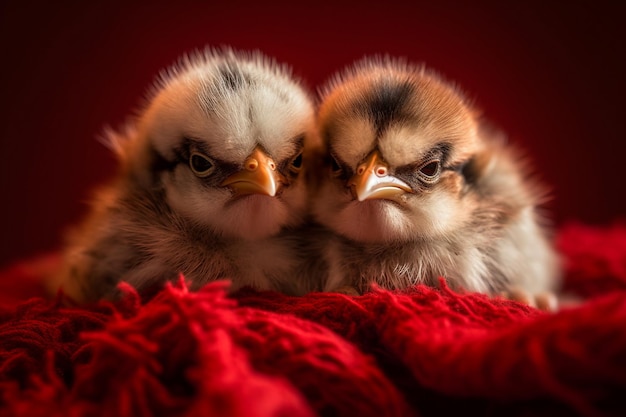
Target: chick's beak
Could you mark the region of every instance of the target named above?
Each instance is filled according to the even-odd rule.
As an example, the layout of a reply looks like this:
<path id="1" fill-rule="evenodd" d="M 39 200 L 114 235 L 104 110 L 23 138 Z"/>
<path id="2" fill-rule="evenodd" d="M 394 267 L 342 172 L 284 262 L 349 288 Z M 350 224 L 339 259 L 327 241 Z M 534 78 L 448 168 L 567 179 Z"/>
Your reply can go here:
<path id="1" fill-rule="evenodd" d="M 404 182 L 398 178 L 388 174 L 389 166 L 383 161 L 382 156 L 377 149 L 366 157 L 365 161 L 358 166 L 356 174 L 349 179 L 347 185 L 352 188 L 359 201 L 363 201 L 367 199 L 395 199 L 403 194 L 412 192 L 412 189 Z"/>
<path id="2" fill-rule="evenodd" d="M 243 169 L 230 176 L 223 181 L 220 186 L 229 186 L 236 195 L 260 194 L 262 195 L 275 196 L 281 182 L 280 175 L 276 170 L 276 165 L 274 161 L 260 149 L 256 148 L 245 160 Z"/>

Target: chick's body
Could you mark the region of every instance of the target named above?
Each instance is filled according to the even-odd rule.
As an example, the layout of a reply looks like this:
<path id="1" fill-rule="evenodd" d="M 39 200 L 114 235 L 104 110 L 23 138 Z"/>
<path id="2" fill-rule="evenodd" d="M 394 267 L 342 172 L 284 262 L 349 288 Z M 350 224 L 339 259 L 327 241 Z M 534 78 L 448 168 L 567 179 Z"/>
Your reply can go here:
<path id="1" fill-rule="evenodd" d="M 305 218 L 307 191 L 302 177 L 313 120 L 313 107 L 308 93 L 291 75 L 288 69 L 261 55 L 209 50 L 184 59 L 161 77 L 147 105 L 136 120 L 124 133 L 110 133 L 110 142 L 118 154 L 121 164 L 117 179 L 97 193 L 90 217 L 71 234 L 61 278 L 64 291 L 80 301 L 117 297 L 117 282 L 124 280 L 145 293 L 182 273 L 194 289 L 214 279 L 233 279 L 233 288 L 250 285 L 258 288 L 300 292 L 292 274 L 298 262 L 293 232 Z"/>
<path id="2" fill-rule="evenodd" d="M 537 211 L 543 195 L 540 187 L 532 181 L 516 153 L 485 128 L 477 112 L 457 89 L 423 68 L 388 59 L 373 59 L 364 61 L 334 78 L 325 89 L 318 116 L 318 127 L 326 149 L 326 176 L 316 187 L 313 211 L 318 222 L 328 231 L 329 243 L 319 247 L 327 263 L 326 275 L 320 288 L 329 291 L 349 285 L 363 292 L 372 281 L 384 288 L 399 289 L 419 283 L 438 285 L 438 277 L 444 277 L 452 287 L 492 294 L 520 289 L 535 294 L 551 290 L 557 282 L 558 261 Z"/>

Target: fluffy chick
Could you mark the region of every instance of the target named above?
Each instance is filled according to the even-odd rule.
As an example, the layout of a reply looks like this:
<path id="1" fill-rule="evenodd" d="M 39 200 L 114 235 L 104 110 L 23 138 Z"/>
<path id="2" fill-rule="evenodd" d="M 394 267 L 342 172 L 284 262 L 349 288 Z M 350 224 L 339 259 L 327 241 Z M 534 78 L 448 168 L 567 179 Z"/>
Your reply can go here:
<path id="1" fill-rule="evenodd" d="M 233 290 L 245 285 L 294 293 L 301 292 L 293 276 L 298 256 L 292 231 L 301 224 L 306 214 L 307 191 L 302 177 L 314 115 L 312 99 L 302 84 L 292 76 L 290 69 L 261 54 L 208 49 L 182 59 L 160 75 L 143 110 L 123 133 L 109 133 L 109 142 L 121 160 L 117 179 L 97 193 L 90 216 L 70 237 L 60 278 L 64 292 L 80 301 L 118 297 L 118 281 L 128 282 L 146 296 L 182 273 L 194 289 L 215 279 L 233 279 Z"/>
<path id="2" fill-rule="evenodd" d="M 313 210 L 316 220 L 333 234 L 328 243 L 319 247 L 325 254 L 327 270 L 320 290 L 331 291 L 347 287 L 364 292 L 372 281 L 382 288 L 401 289 L 420 283 L 436 286 L 440 276 L 446 278 L 451 287 L 490 294 L 505 293 L 514 298 L 533 303 L 535 295 L 550 292 L 558 281 L 558 261 L 537 208 L 545 197 L 542 189 L 529 175 L 517 153 L 489 131 L 478 112 L 459 90 L 431 71 L 398 60 L 374 58 L 364 60 L 334 77 L 323 90 L 318 116 L 318 128 L 327 152 L 324 177 L 316 187 Z M 553 302 L 550 297 L 540 296 L 537 301 L 546 308 Z"/>

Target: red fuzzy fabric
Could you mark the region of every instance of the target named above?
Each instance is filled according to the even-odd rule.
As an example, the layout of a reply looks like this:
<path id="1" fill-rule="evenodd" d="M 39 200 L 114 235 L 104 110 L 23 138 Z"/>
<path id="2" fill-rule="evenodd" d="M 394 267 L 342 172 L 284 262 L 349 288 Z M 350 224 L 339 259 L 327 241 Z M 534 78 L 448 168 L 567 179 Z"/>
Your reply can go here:
<path id="1" fill-rule="evenodd" d="M 444 286 L 441 290 L 418 286 L 402 292 L 374 291 L 359 297 L 317 293 L 298 298 L 247 289 L 227 297 L 227 282 L 212 283 L 197 293 L 188 292 L 182 281 L 169 287 L 143 306 L 133 289 L 126 287 L 127 296 L 122 303 L 67 307 L 58 300 L 45 299 L 39 282 L 54 258 L 18 264 L 0 273 L 0 416 L 297 416 L 436 416 L 454 413 L 491 416 L 626 415 L 626 227 L 619 225 L 603 229 L 571 224 L 560 232 L 558 244 L 565 261 L 565 288 L 584 297 L 582 304 L 549 314 L 509 301 L 472 294 L 456 294 Z"/>

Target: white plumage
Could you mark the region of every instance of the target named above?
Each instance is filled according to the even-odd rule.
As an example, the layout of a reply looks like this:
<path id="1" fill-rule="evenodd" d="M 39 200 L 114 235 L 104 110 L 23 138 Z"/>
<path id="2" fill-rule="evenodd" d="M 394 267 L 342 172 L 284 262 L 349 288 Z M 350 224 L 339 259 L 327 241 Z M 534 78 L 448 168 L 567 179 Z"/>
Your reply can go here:
<path id="1" fill-rule="evenodd" d="M 318 128 L 326 150 L 325 167 L 313 200 L 313 215 L 326 230 L 328 244 L 318 246 L 328 264 L 320 289 L 330 291 L 351 286 L 363 292 L 373 282 L 385 288 L 401 289 L 419 282 L 437 286 L 439 276 L 444 276 L 452 287 L 491 294 L 502 293 L 534 303 L 534 296 L 551 291 L 558 282 L 558 261 L 538 209 L 545 195 L 515 151 L 488 128 L 477 110 L 458 89 L 431 71 L 394 59 L 375 58 L 364 60 L 334 77 L 322 91 L 322 100 L 318 114 Z M 545 307 L 550 297 L 539 296 L 537 301 Z"/>
<path id="2" fill-rule="evenodd" d="M 233 289 L 245 285 L 298 293 L 300 283 L 294 281 L 294 273 L 301 255 L 294 244 L 294 232 L 306 218 L 307 191 L 303 176 L 313 128 L 314 109 L 308 92 L 291 74 L 290 69 L 258 53 L 208 50 L 185 57 L 163 73 L 152 90 L 145 107 L 123 133 L 109 133 L 110 144 L 119 156 L 120 168 L 117 178 L 97 193 L 88 219 L 71 234 L 60 278 L 65 291 L 80 301 L 117 297 L 117 282 L 126 281 L 147 295 L 182 273 L 195 289 L 214 279 L 233 279 Z"/>

